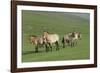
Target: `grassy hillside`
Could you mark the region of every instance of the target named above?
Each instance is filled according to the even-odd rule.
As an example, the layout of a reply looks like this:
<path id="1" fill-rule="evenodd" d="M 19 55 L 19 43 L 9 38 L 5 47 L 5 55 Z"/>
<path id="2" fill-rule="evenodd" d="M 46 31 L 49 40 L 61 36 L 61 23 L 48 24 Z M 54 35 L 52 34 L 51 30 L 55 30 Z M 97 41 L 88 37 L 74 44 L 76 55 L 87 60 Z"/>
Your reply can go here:
<path id="1" fill-rule="evenodd" d="M 63 60 L 70 60 L 85 59 L 89 59 L 89 21 L 88 17 L 89 19 L 89 14 L 81 13 L 83 14 L 79 13 L 68 13 L 54 12 L 50 12 L 34 11 L 27 11 L 23 10 L 22 13 L 22 54 L 23 52 L 22 57 L 22 61 L 24 62 L 41 61 L 46 61 Z M 78 44 L 74 47 L 67 46 L 66 48 L 62 48 L 62 44 L 60 42 L 60 49 L 59 51 L 55 51 L 55 47 L 54 50 L 52 52 L 48 52 L 48 53 L 45 52 L 45 48 L 39 48 L 40 52 L 38 53 L 34 53 L 34 45 L 30 44 L 29 39 L 29 35 L 36 35 L 40 36 L 43 32 L 43 31 L 47 31 L 51 33 L 55 33 L 59 34 L 59 35 L 61 39 L 63 35 L 69 33 L 69 32 L 78 31 L 82 33 L 82 38 L 83 39 L 79 40 Z M 85 16 L 80 16 L 80 15 L 84 15 Z"/>

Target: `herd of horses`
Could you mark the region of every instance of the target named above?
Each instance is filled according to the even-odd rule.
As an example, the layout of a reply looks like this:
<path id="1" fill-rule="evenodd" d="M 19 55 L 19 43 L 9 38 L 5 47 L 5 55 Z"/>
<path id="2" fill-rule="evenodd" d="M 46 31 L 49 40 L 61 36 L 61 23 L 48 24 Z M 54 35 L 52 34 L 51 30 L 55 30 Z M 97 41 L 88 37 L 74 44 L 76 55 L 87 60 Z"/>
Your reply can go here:
<path id="1" fill-rule="evenodd" d="M 38 52 L 38 48 L 44 46 L 45 46 L 46 51 L 47 53 L 50 49 L 52 52 L 53 46 L 54 43 L 56 46 L 56 50 L 59 50 L 60 48 L 59 44 L 60 42 L 60 38 L 58 34 L 52 34 L 48 32 L 44 31 L 46 32 L 42 32 L 44 33 L 40 36 L 32 35 L 30 36 L 30 40 L 31 44 L 35 45 L 35 52 Z M 66 45 L 73 47 L 76 45 L 78 40 L 81 39 L 81 35 L 80 32 L 71 32 L 63 36 L 62 40 L 61 38 L 62 47 L 65 48 Z"/>

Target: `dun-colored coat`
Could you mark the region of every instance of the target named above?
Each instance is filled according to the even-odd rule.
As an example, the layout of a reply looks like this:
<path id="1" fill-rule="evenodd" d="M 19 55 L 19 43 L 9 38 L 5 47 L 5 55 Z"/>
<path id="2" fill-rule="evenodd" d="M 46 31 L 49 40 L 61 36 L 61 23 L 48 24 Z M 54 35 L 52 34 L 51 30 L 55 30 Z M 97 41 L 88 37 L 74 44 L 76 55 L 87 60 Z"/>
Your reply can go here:
<path id="1" fill-rule="evenodd" d="M 48 46 L 49 44 L 49 46 L 51 49 L 52 52 L 52 44 L 54 44 L 55 42 L 56 46 L 56 50 L 59 50 L 59 38 L 58 34 L 50 34 L 47 32 L 43 32 L 43 38 L 46 42 Z"/>

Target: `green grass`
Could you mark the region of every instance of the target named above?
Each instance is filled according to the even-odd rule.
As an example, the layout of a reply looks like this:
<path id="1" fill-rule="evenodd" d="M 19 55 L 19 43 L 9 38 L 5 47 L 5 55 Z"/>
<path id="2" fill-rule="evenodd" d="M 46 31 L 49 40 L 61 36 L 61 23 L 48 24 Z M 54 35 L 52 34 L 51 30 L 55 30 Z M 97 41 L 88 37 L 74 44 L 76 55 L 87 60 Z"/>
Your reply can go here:
<path id="1" fill-rule="evenodd" d="M 89 14 L 83 13 L 84 17 L 83 15 L 83 18 L 81 13 L 65 13 L 61 12 L 63 13 L 57 12 L 50 12 L 34 11 L 27 11 L 23 10 L 22 13 L 22 62 L 26 62 L 43 61 L 48 61 L 65 60 L 76 60 L 85 59 L 89 59 L 90 54 L 89 50 L 90 52 L 89 45 L 89 19 L 86 17 L 89 17 Z M 42 35 L 43 31 L 47 31 L 51 33 L 55 33 L 59 34 L 60 38 L 67 33 L 75 31 L 77 31 L 81 32 L 82 36 L 82 39 L 78 41 L 78 44 L 74 47 L 66 46 L 66 48 L 62 48 L 61 42 L 60 45 L 60 50 L 58 51 L 55 50 L 55 48 L 53 48 L 53 51 L 45 52 L 45 48 L 39 48 L 40 53 L 34 53 L 34 45 L 30 44 L 29 40 L 29 36 L 33 34 L 34 35 L 38 35 L 38 36 Z"/>

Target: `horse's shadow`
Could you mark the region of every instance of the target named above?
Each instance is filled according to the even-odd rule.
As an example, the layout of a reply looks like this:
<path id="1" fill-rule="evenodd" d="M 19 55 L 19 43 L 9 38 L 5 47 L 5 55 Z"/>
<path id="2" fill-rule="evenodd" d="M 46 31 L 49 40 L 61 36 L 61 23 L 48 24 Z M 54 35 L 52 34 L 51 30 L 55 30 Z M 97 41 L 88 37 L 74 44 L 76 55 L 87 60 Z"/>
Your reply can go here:
<path id="1" fill-rule="evenodd" d="M 27 52 L 23 52 L 22 55 L 32 54 L 35 53 L 33 54 L 38 53 L 42 53 L 44 51 L 37 51 L 39 52 L 31 51 L 25 51 Z"/>

